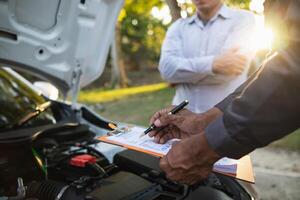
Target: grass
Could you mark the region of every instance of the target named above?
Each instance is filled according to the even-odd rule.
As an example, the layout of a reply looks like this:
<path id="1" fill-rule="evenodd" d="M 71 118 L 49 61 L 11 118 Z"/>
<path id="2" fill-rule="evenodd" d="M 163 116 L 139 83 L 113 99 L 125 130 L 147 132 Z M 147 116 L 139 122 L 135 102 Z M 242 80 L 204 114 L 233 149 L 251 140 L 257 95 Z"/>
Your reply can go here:
<path id="1" fill-rule="evenodd" d="M 140 94 L 133 96 L 127 96 L 120 100 L 108 102 L 103 103 L 103 108 L 96 108 L 96 111 L 101 115 L 105 117 L 114 121 L 117 121 L 146 126 L 148 125 L 148 122 L 153 113 L 161 109 L 170 105 L 175 92 L 173 88 L 162 89 L 162 90 L 150 93 Z"/>
<path id="2" fill-rule="evenodd" d="M 291 150 L 293 150 L 300 151 L 300 129 L 298 129 L 298 130 L 287 136 L 282 139 L 272 143 L 272 146 L 277 147 L 287 148 Z"/>
<path id="3" fill-rule="evenodd" d="M 95 106 L 96 111 L 101 115 L 108 119 L 115 121 L 123 122 L 145 126 L 147 126 L 149 119 L 153 114 L 155 112 L 170 105 L 175 92 L 174 88 L 167 88 L 159 91 L 131 96 L 123 97 L 122 99 L 114 101 L 102 103 L 103 107 L 101 108 L 96 108 L 100 106 Z M 277 148 L 283 148 L 293 150 L 300 151 L 300 129 L 282 139 L 275 142 L 270 145 Z"/>
<path id="4" fill-rule="evenodd" d="M 147 85 L 135 87 L 128 88 L 124 88 L 112 90 L 108 90 L 106 91 L 102 89 L 96 89 L 87 91 L 83 91 L 80 93 L 79 100 L 88 103 L 93 103 L 106 102 L 115 100 L 122 99 L 127 96 L 139 94 L 144 93 L 152 92 L 164 89 L 168 87 L 168 83 L 159 83 L 157 84 Z"/>

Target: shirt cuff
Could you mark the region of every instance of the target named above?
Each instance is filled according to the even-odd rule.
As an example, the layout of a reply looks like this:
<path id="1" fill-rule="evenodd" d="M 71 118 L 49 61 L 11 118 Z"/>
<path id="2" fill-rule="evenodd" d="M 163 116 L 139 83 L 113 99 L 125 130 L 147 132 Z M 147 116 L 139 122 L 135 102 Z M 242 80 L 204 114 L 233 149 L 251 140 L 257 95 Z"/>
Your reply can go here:
<path id="1" fill-rule="evenodd" d="M 228 96 L 223 100 L 214 106 L 215 107 L 222 111 L 224 114 L 224 112 L 226 109 L 229 103 L 231 103 L 234 97 L 233 95 L 230 95 Z"/>
<path id="2" fill-rule="evenodd" d="M 205 131 L 205 135 L 210 146 L 212 148 L 222 157 L 226 157 L 238 159 L 249 153 L 254 150 L 252 147 L 246 146 L 241 144 L 230 136 L 223 122 L 223 116 L 221 116 L 217 119 L 207 127 Z"/>

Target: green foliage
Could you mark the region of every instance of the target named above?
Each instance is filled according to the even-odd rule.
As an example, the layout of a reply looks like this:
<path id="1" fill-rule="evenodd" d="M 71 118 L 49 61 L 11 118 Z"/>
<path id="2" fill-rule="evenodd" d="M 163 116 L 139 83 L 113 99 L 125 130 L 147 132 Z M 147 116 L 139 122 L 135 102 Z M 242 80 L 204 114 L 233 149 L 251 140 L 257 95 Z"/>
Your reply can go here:
<path id="1" fill-rule="evenodd" d="M 125 59 L 133 66 L 138 66 L 145 60 L 150 61 L 157 61 L 159 57 L 161 44 L 164 38 L 165 33 L 167 28 L 160 20 L 156 19 L 151 15 L 151 11 L 154 6 L 159 7 L 163 6 L 163 2 L 159 0 L 153 0 L 149 1 L 141 0 L 130 0 L 125 2 L 126 3 L 122 12 L 121 18 L 119 22 L 121 25 L 121 34 L 122 50 L 125 55 Z M 141 67 L 147 67 L 145 66 L 139 66 Z"/>
<path id="2" fill-rule="evenodd" d="M 251 1 L 252 0 L 225 0 L 225 3 L 228 5 L 244 9 L 249 9 L 249 5 Z"/>

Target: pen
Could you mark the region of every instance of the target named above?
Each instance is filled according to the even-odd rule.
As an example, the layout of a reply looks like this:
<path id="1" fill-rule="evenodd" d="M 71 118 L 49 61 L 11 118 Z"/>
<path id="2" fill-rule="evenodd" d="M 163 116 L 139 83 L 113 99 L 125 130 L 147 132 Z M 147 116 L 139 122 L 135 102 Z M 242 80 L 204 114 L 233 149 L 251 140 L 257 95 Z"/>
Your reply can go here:
<path id="1" fill-rule="evenodd" d="M 175 114 L 181 110 L 189 103 L 188 100 L 184 100 L 184 101 L 172 109 L 168 114 L 169 115 Z M 165 128 L 166 127 L 162 127 L 158 128 L 154 125 L 156 124 L 151 124 L 149 128 L 148 127 L 140 137 L 144 136 L 145 135 L 150 132 L 150 131 L 155 130 L 158 132 Z"/>

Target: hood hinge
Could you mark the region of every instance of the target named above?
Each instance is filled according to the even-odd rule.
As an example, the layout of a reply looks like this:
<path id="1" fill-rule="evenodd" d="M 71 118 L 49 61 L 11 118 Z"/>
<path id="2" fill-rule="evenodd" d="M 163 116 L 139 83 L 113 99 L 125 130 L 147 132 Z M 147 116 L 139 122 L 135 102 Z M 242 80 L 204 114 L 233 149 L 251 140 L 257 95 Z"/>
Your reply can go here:
<path id="1" fill-rule="evenodd" d="M 71 91 L 72 108 L 76 110 L 77 109 L 76 106 L 80 89 L 80 80 L 82 75 L 82 71 L 80 63 L 77 63 L 77 65 L 73 72 L 72 80 Z"/>

